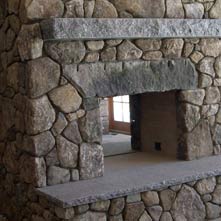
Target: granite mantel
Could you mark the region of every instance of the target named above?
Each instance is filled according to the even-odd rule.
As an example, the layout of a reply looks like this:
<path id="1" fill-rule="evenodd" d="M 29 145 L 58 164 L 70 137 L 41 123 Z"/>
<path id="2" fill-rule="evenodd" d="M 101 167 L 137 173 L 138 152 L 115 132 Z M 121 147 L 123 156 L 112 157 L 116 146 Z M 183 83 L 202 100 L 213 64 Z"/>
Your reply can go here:
<path id="1" fill-rule="evenodd" d="M 96 19 L 74 18 L 57 18 L 53 19 L 45 20 L 41 22 L 41 26 L 44 40 L 82 40 L 105 39 L 128 39 L 151 38 L 221 38 L 221 19 L 153 19 L 149 18 L 141 19 L 133 19 L 129 18 L 119 19 Z"/>

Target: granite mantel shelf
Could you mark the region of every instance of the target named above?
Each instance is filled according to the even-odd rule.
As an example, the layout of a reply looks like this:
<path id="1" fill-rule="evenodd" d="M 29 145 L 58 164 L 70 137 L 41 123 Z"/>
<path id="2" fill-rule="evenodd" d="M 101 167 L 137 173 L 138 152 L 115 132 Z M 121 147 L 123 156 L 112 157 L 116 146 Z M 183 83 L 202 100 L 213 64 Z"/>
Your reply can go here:
<path id="1" fill-rule="evenodd" d="M 214 156 L 192 161 L 180 161 L 172 160 L 164 156 L 158 157 L 160 156 L 141 153 L 135 153 L 135 155 L 131 154 L 121 155 L 114 158 L 116 159 L 106 158 L 105 163 L 105 174 L 103 177 L 90 180 L 85 180 L 41 188 L 36 190 L 38 194 L 45 197 L 56 205 L 66 208 L 91 203 L 102 200 L 106 200 L 152 190 L 157 190 L 171 186 L 194 181 L 214 176 L 221 175 L 221 156 Z"/>
<path id="2" fill-rule="evenodd" d="M 74 18 L 57 18 L 53 19 L 45 20 L 41 22 L 41 26 L 44 40 L 82 40 L 105 39 L 127 39 L 150 38 L 221 38 L 221 19 L 153 19 L 149 18 L 141 19 L 133 19 L 129 18 L 123 19 L 96 19 Z"/>

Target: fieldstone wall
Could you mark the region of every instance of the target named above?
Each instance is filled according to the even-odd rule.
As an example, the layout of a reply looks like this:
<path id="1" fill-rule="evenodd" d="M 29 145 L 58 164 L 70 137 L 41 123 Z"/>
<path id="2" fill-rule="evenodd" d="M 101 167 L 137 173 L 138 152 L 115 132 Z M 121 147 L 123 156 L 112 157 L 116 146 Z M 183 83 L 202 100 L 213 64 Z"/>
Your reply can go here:
<path id="1" fill-rule="evenodd" d="M 98 201 L 93 203 L 67 208 L 62 208 L 52 204 L 47 199 L 40 197 L 34 202 L 28 205 L 34 213 L 26 220 L 41 221 L 62 221 L 66 220 L 73 221 L 123 221 L 178 221 L 182 220 L 193 221 L 204 221 L 208 220 L 213 221 L 219 221 L 221 218 L 221 177 L 211 177 L 201 180 L 169 187 L 162 189 L 149 191 L 123 197 L 102 201 Z"/>
<path id="2" fill-rule="evenodd" d="M 135 60 L 156 60 L 164 58 L 189 58 L 196 66 L 199 76 L 199 89 L 179 93 L 181 132 L 185 131 L 180 138 L 180 156 L 187 159 L 193 159 L 214 154 L 220 154 L 221 135 L 220 89 L 221 81 L 221 41 L 217 39 L 175 39 L 153 40 L 144 39 L 136 40 L 119 40 L 74 42 L 43 42 L 39 22 L 44 19 L 58 17 L 140 17 L 201 18 L 221 18 L 221 1 L 176 1 L 175 5 L 173 1 L 128 1 L 115 0 L 111 1 L 103 0 L 89 1 L 73 0 L 69 1 L 53 0 L 8 0 L 0 2 L 0 52 L 1 56 L 0 69 L 0 212 L 0 220 L 7 216 L 10 220 L 19 221 L 59 220 L 73 218 L 74 208 L 64 211 L 60 208 L 55 209 L 50 203 L 34 194 L 33 188 L 92 178 L 103 175 L 103 153 L 101 143 L 101 133 L 99 107 L 99 99 L 85 99 L 73 84 L 64 77 L 62 69 L 63 64 L 76 64 L 81 63 Z M 138 219 L 142 214 L 144 221 L 149 215 L 155 221 L 160 217 L 156 211 L 162 210 L 163 205 L 155 207 L 144 212 L 144 201 L 134 200 L 132 196 L 131 202 L 137 202 L 131 206 L 136 212 Z M 112 200 L 110 208 L 113 220 L 117 220 L 126 204 L 125 211 L 131 212 L 130 206 L 123 198 L 119 200 Z M 202 212 L 194 212 L 194 216 L 205 217 L 204 205 L 193 188 L 183 185 L 180 192 L 188 192 Z M 79 214 L 88 211 L 84 215 L 86 220 L 105 220 L 106 213 L 98 213 L 90 212 L 87 205 L 75 208 Z M 178 195 L 174 208 L 171 212 L 172 216 L 184 216 L 177 213 L 180 203 L 185 203 L 185 199 Z M 213 201 L 206 207 L 213 208 L 211 212 L 218 211 L 219 201 Z M 109 207 L 107 201 L 103 210 L 107 211 Z M 185 217 L 190 217 L 193 213 L 185 212 Z M 55 210 L 58 217 L 54 216 Z M 98 211 L 100 207 L 98 202 Z"/>

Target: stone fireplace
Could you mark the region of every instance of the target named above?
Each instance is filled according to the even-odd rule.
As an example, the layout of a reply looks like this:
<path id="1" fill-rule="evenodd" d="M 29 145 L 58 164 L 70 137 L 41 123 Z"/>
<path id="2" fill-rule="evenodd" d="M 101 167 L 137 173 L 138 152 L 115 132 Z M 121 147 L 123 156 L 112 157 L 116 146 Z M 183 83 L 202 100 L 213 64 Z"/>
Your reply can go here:
<path id="1" fill-rule="evenodd" d="M 212 1 L 176 1 L 150 0 L 146 1 L 100 0 L 8 0 L 0 3 L 0 122 L 0 221 L 7 217 L 9 221 L 71 220 L 75 215 L 87 214 L 86 220 L 129 220 L 130 203 L 125 207 L 125 199 L 121 198 L 122 209 L 118 212 L 104 209 L 95 214 L 89 211 L 88 203 L 94 203 L 100 200 L 116 200 L 115 198 L 157 189 L 164 188 L 177 184 L 182 184 L 181 192 L 196 191 L 201 195 L 196 197 L 202 212 L 193 220 L 216 219 L 204 208 L 221 205 L 221 202 L 213 201 L 219 193 L 214 193 L 215 186 L 219 186 L 220 179 L 214 177 L 221 175 L 221 171 L 203 173 L 181 179 L 178 183 L 171 179 L 166 186 L 155 185 L 134 189 L 125 187 L 116 194 L 112 193 L 97 195 L 64 204 L 62 199 L 43 198 L 46 190 L 56 193 L 50 189 L 72 185 L 76 183 L 95 182 L 105 176 L 104 156 L 102 144 L 102 129 L 100 115 L 100 99 L 117 96 L 129 95 L 131 99 L 131 125 L 132 147 L 140 151 L 172 156 L 177 159 L 188 161 L 185 165 L 194 165 L 198 162 L 207 162 L 205 158 L 221 154 L 221 111 L 220 107 L 221 67 L 221 27 L 220 0 Z M 187 221 L 193 216 L 187 213 L 179 215 L 179 202 L 175 203 L 173 209 L 161 205 L 156 190 L 153 194 L 159 200 L 151 205 L 145 202 L 146 212 L 143 207 L 146 195 L 132 209 L 136 211 L 133 215 L 139 213 L 133 220 L 149 220 L 145 217 L 151 216 L 150 220 L 172 220 L 170 212 L 175 220 L 185 217 Z M 159 204 L 157 209 L 162 208 L 169 214 L 156 218 L 150 208 Z M 200 184 L 186 185 L 187 182 L 210 182 L 211 191 L 200 190 Z M 213 194 L 213 200 L 201 200 L 207 194 Z M 90 206 L 90 211 L 97 211 L 96 205 Z M 114 209 L 112 204 L 105 207 Z M 161 184 L 165 182 L 157 180 Z M 186 200 L 182 198 L 184 205 Z"/>

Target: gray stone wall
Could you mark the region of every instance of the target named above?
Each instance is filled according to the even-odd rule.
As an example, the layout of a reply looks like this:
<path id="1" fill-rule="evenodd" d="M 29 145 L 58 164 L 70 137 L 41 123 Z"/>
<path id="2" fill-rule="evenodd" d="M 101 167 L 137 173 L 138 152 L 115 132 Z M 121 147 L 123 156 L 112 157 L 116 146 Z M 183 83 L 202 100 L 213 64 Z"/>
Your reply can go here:
<path id="1" fill-rule="evenodd" d="M 220 103 L 221 67 L 220 63 L 221 43 L 220 39 L 203 39 L 127 40 L 92 41 L 86 42 L 43 42 L 40 27 L 38 22 L 44 19 L 55 17 L 164 17 L 176 18 L 180 17 L 215 18 L 220 18 L 221 1 L 177 1 L 177 3 L 167 0 L 165 6 L 164 1 L 128 1 L 113 1 L 101 0 L 91 1 L 31 0 L 9 0 L 0 2 L 0 52 L 1 56 L 0 71 L 0 213 L 13 221 L 42 220 L 59 220 L 72 218 L 75 210 L 76 215 L 85 213 L 76 219 L 86 216 L 85 220 L 105 220 L 108 209 L 112 220 L 121 220 L 122 210 L 126 211 L 123 216 L 130 217 L 130 212 L 135 210 L 138 218 L 151 216 L 153 220 L 158 220 L 161 215 L 163 204 L 155 203 L 150 205 L 146 204 L 144 199 L 140 201 L 138 196 L 109 201 L 91 207 L 93 211 L 105 211 L 100 213 L 88 212 L 88 205 L 65 211 L 60 208 L 55 208 L 50 203 L 34 194 L 33 188 L 97 177 L 103 175 L 103 154 L 101 144 L 101 134 L 99 109 L 96 98 L 86 102 L 78 90 L 63 75 L 61 65 L 83 62 L 87 63 L 99 61 L 105 62 L 117 60 L 121 61 L 141 59 L 146 60 L 169 58 L 189 57 L 196 66 L 199 74 L 199 90 L 181 92 L 179 97 L 181 109 L 182 134 L 180 145 L 181 155 L 188 159 L 193 159 L 203 156 L 215 154 L 220 154 L 221 113 L 219 105 Z M 202 197 L 208 193 L 196 194 L 194 188 L 183 185 L 177 196 L 177 203 L 173 203 L 173 209 L 161 217 L 191 216 L 203 218 L 206 216 L 212 219 L 217 217 L 219 205 L 219 182 L 217 177 L 217 187 L 212 196 L 208 194 L 208 205 L 202 202 Z M 187 212 L 183 214 L 176 213 L 185 201 L 183 193 L 188 192 L 194 204 L 201 211 Z M 195 148 L 203 145 L 204 149 Z M 147 207 L 147 213 L 143 210 Z"/>

